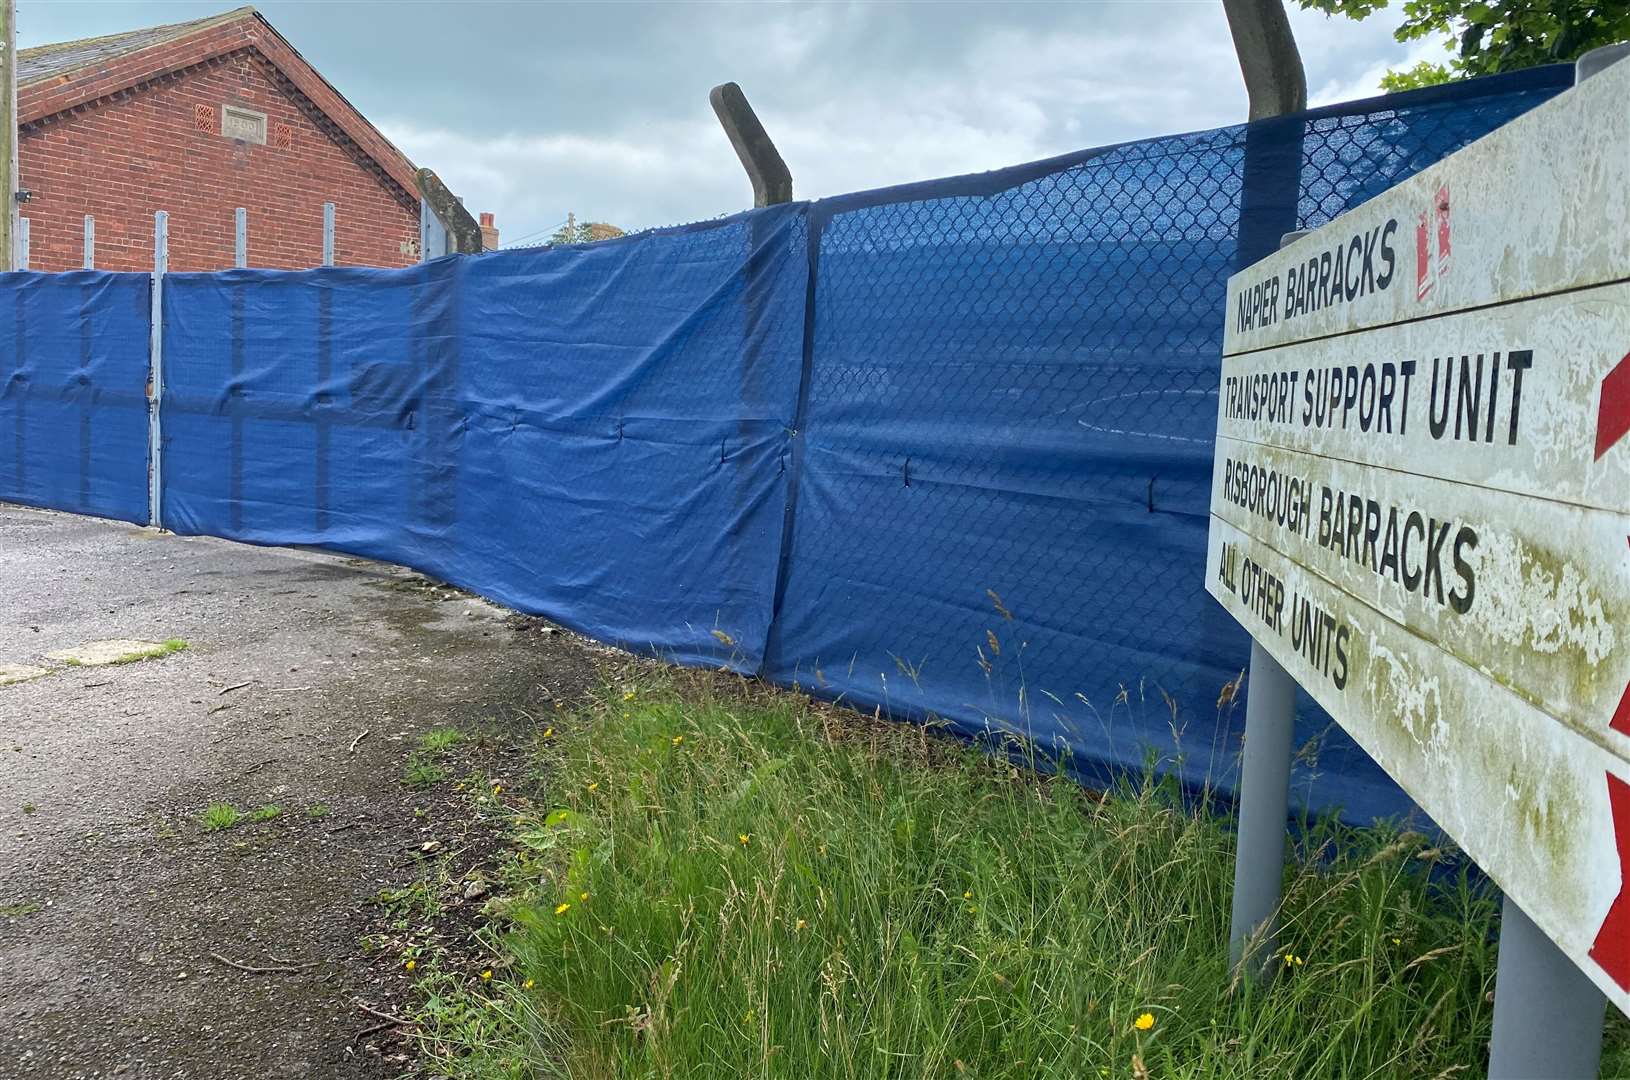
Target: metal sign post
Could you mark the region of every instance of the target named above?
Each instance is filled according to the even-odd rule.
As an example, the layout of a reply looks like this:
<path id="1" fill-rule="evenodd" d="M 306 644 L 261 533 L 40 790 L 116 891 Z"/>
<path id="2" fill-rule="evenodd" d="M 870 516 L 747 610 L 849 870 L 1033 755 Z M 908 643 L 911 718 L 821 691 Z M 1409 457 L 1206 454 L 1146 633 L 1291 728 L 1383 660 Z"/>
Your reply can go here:
<path id="1" fill-rule="evenodd" d="M 235 217 L 234 268 L 247 268 L 247 231 L 246 208 L 238 207 L 235 211 Z"/>
<path id="2" fill-rule="evenodd" d="M 1246 977 L 1270 982 L 1276 969 L 1271 962 L 1278 951 L 1277 926 L 1281 895 L 1288 818 L 1295 710 L 1295 681 L 1265 648 L 1253 641 L 1247 688 L 1246 723 L 1241 772 L 1230 937 L 1230 960 Z M 1305 229 L 1286 233 L 1280 241 L 1281 249 L 1307 234 Z"/>
<path id="3" fill-rule="evenodd" d="M 95 228 L 94 217 L 86 213 L 83 220 L 83 269 L 94 269 L 95 263 Z"/>
<path id="4" fill-rule="evenodd" d="M 1603 998 L 1630 1012 L 1630 247 L 1630 186 L 1601 182 L 1621 172 L 1630 136 L 1630 64 L 1618 64 L 1517 119 L 1239 273 L 1228 284 L 1207 563 L 1207 589 L 1254 637 L 1233 935 L 1236 954 L 1260 962 L 1242 943 L 1271 944 L 1281 865 L 1269 821 L 1282 826 L 1288 722 L 1292 681 L 1322 705 L 1506 894 L 1491 1076 L 1589 1077 L 1599 1061 Z"/>
<path id="5" fill-rule="evenodd" d="M 335 261 L 335 204 L 327 201 L 323 206 L 323 233 L 322 266 L 333 266 Z"/>

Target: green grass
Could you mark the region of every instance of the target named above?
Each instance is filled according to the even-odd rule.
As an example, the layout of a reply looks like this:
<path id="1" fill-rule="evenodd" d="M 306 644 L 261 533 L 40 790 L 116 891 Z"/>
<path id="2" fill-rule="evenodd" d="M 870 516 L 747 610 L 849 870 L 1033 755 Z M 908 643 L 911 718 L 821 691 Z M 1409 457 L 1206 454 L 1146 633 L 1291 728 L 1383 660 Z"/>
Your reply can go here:
<path id="1" fill-rule="evenodd" d="M 421 753 L 430 756 L 434 756 L 455 746 L 463 740 L 463 734 L 459 729 L 451 727 L 441 727 L 424 733 L 419 739 L 418 746 Z"/>
<path id="2" fill-rule="evenodd" d="M 283 814 L 282 808 L 271 803 L 248 811 L 240 811 L 231 804 L 223 801 L 217 801 L 210 803 L 199 819 L 202 830 L 208 832 L 228 830 L 247 823 L 259 823 L 274 820 Z"/>
<path id="3" fill-rule="evenodd" d="M 424 788 L 445 779 L 447 775 L 446 770 L 436 762 L 416 754 L 410 755 L 404 767 L 403 782 L 413 788 Z"/>
<path id="4" fill-rule="evenodd" d="M 127 664 L 165 657 L 185 650 L 190 647 L 187 641 L 177 638 L 171 638 L 154 647 L 124 654 L 109 662 L 113 665 Z"/>
<path id="5" fill-rule="evenodd" d="M 416 749 L 409 755 L 404 767 L 403 782 L 416 789 L 424 788 L 448 778 L 447 770 L 438 762 L 446 753 L 464 740 L 465 736 L 458 728 L 443 727 L 430 730 L 419 737 Z"/>
<path id="6" fill-rule="evenodd" d="M 241 822 L 243 817 L 235 807 L 225 802 L 211 802 L 199 819 L 201 827 L 206 832 L 220 831 L 233 828 Z"/>
<path id="7" fill-rule="evenodd" d="M 16 919 L 37 913 L 42 910 L 42 905 L 36 901 L 23 901 L 0 906 L 0 918 L 11 919 Z"/>
<path id="8" fill-rule="evenodd" d="M 307 808 L 306 813 L 309 818 L 316 819 L 325 818 L 331 814 L 331 808 L 325 804 L 313 804 Z"/>
<path id="9" fill-rule="evenodd" d="M 603 707 L 562 726 L 548 765 L 558 807 L 521 820 L 507 882 L 508 919 L 487 931 L 498 974 L 491 983 L 441 970 L 421 975 L 423 1042 L 440 1070 L 459 1077 L 1129 1077 L 1476 1077 L 1486 1069 L 1499 900 L 1453 856 L 1406 832 L 1311 824 L 1287 873 L 1280 976 L 1267 989 L 1235 983 L 1226 960 L 1233 846 L 1228 820 L 1180 802 L 1170 787 L 1148 779 L 1101 799 L 968 751 L 944 748 L 915 729 L 833 720 L 789 695 L 725 694 L 694 688 L 644 693 L 632 704 L 610 691 Z M 1624 1023 L 1613 1021 L 1603 1076 L 1630 1070 Z"/>

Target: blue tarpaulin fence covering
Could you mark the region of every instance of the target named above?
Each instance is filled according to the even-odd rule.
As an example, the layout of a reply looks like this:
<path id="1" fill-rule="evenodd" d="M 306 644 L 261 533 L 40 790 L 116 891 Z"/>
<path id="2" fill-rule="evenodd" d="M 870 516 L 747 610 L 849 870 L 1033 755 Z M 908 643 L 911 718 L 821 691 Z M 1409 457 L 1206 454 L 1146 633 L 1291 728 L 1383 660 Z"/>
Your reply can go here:
<path id="1" fill-rule="evenodd" d="M 1338 106 L 1258 124 L 1123 144 L 1002 171 L 779 207 L 593 245 L 441 259 L 406 270 L 234 271 L 164 277 L 161 523 L 171 530 L 265 543 L 314 544 L 405 564 L 614 643 L 689 663 L 723 664 L 904 717 L 940 717 L 965 734 L 1019 732 L 1069 754 L 1088 779 L 1142 765 L 1152 755 L 1187 784 L 1231 792 L 1243 715 L 1218 700 L 1247 657 L 1248 638 L 1202 591 L 1225 278 L 1275 248 L 1281 232 L 1322 224 L 1567 87 L 1566 65 Z M 91 272 L 0 277 L 0 348 L 13 351 L 0 383 L 0 499 L 145 521 L 149 277 Z M 1297 777 L 1306 804 L 1361 820 L 1410 810 L 1408 800 L 1320 711 L 1304 701 Z"/>

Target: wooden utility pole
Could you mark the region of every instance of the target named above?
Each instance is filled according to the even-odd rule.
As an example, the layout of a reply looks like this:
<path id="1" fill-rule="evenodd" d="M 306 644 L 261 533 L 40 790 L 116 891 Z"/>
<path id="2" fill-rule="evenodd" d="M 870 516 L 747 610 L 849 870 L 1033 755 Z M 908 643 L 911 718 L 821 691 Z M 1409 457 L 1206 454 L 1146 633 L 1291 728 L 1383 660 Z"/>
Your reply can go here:
<path id="1" fill-rule="evenodd" d="M 0 0 L 0 174 L 0 196 L 5 200 L 0 217 L 0 270 L 11 270 L 16 268 L 15 242 L 18 207 L 15 195 L 18 186 L 17 144 L 18 138 L 15 4 L 13 0 Z"/>

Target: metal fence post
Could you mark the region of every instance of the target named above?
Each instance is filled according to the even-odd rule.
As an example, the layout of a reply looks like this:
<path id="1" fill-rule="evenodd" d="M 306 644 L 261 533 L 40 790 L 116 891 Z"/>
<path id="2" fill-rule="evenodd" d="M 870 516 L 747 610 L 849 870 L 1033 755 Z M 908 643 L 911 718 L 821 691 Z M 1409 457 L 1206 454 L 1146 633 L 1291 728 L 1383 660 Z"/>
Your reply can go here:
<path id="1" fill-rule="evenodd" d="M 94 269 L 95 261 L 95 232 L 94 217 L 87 213 L 84 217 L 83 230 L 83 269 Z"/>
<path id="2" fill-rule="evenodd" d="M 15 262 L 15 268 L 19 270 L 30 270 L 30 220 L 25 217 L 20 217 L 17 222 Z"/>
<path id="3" fill-rule="evenodd" d="M 164 383 L 163 360 L 163 294 L 164 278 L 167 271 L 167 212 L 155 212 L 154 227 L 154 258 L 151 295 L 150 326 L 150 367 L 148 396 L 149 422 L 148 470 L 149 474 L 149 524 L 155 528 L 162 528 L 162 435 L 161 412 Z"/>
<path id="4" fill-rule="evenodd" d="M 247 232 L 246 209 L 241 207 L 235 210 L 235 235 L 234 264 L 235 268 L 247 268 Z"/>
<path id="5" fill-rule="evenodd" d="M 420 199 L 420 261 L 424 262 L 449 254 L 450 247 L 446 230 L 426 200 Z"/>
<path id="6" fill-rule="evenodd" d="M 1493 1029 L 1490 1046 L 1489 1080 L 1515 1080 L 1542 1075 L 1563 1080 L 1594 1078 L 1599 1074 L 1606 1005 L 1605 995 L 1531 919 L 1508 895 L 1503 902 L 1496 974 Z M 1589 51 L 1577 60 L 1575 72 L 1576 85 L 1630 55 L 1630 46 L 1621 43 Z"/>
<path id="7" fill-rule="evenodd" d="M 333 266 L 335 259 L 335 204 L 327 201 L 323 206 L 323 233 L 322 266 Z"/>

